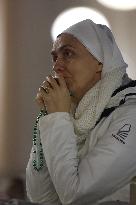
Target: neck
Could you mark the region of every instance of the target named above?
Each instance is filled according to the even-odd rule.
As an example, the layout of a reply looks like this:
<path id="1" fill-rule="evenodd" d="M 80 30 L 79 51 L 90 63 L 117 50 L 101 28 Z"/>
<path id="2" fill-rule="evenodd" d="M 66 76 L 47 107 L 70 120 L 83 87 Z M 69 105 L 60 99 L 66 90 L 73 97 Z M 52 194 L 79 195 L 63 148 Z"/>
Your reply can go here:
<path id="1" fill-rule="evenodd" d="M 71 91 L 71 98 L 73 103 L 77 105 L 78 105 L 78 104 L 85 94 L 91 89 L 95 86 L 98 81 L 94 83 L 91 87 L 89 86 L 85 89 L 80 90 L 79 92 L 75 92 Z"/>

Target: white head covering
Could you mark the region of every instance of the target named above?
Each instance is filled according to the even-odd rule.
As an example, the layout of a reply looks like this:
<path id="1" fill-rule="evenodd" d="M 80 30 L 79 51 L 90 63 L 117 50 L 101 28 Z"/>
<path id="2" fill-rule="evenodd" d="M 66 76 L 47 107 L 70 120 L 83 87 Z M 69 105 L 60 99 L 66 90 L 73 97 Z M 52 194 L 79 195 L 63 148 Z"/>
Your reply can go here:
<path id="1" fill-rule="evenodd" d="M 113 35 L 111 31 L 106 25 L 96 24 L 91 20 L 89 19 L 87 19 L 73 25 L 67 29 L 62 32 L 63 33 L 67 33 L 72 35 L 80 41 L 96 59 L 103 64 L 103 69 L 102 73 L 103 75 L 108 72 L 116 68 L 122 68 L 126 69 L 127 65 L 124 61 L 120 51 L 116 43 Z"/>

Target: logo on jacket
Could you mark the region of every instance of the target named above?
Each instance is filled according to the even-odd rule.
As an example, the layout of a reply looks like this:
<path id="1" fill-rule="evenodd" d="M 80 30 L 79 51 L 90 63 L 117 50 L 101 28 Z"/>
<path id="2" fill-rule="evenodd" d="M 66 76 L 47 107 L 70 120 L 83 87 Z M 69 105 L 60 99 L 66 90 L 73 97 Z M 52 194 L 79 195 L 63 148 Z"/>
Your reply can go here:
<path id="1" fill-rule="evenodd" d="M 118 130 L 117 134 L 112 134 L 112 136 L 122 143 L 125 144 L 126 142 L 125 141 L 131 129 L 131 124 L 126 124 Z"/>

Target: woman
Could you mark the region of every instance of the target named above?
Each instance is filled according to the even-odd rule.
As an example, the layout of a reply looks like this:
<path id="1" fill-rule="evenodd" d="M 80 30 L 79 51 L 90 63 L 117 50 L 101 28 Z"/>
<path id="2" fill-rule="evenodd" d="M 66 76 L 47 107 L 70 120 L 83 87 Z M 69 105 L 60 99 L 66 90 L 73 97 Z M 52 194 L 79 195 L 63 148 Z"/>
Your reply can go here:
<path id="1" fill-rule="evenodd" d="M 64 204 L 77 205 L 93 205 L 101 202 L 121 200 L 127 202 L 129 199 L 129 183 L 136 173 L 136 158 L 134 157 L 136 153 L 135 145 L 136 141 L 135 133 L 136 129 L 136 82 L 129 79 L 126 73 L 126 69 L 127 65 L 124 61 L 111 32 L 106 26 L 97 24 L 87 19 L 72 26 L 61 33 L 57 38 L 53 45 L 53 49 L 51 53 L 53 58 L 53 70 L 57 75 L 57 82 L 52 76 L 48 76 L 41 86 L 37 95 L 37 101 L 42 108 L 46 108 L 47 112 L 41 112 L 37 119 L 34 131 L 33 147 L 27 167 L 26 173 L 27 191 L 29 199 L 34 202 L 55 204 L 56 205 Z"/>

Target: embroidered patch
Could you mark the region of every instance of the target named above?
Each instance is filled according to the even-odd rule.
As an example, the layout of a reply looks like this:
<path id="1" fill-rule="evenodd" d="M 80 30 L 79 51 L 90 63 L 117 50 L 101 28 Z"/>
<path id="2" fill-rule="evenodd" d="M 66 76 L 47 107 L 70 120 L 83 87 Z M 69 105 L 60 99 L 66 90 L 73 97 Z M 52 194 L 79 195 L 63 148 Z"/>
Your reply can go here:
<path id="1" fill-rule="evenodd" d="M 112 136 L 122 143 L 125 144 L 126 142 L 125 141 L 131 129 L 131 124 L 126 124 L 118 130 L 117 134 L 112 134 Z"/>

